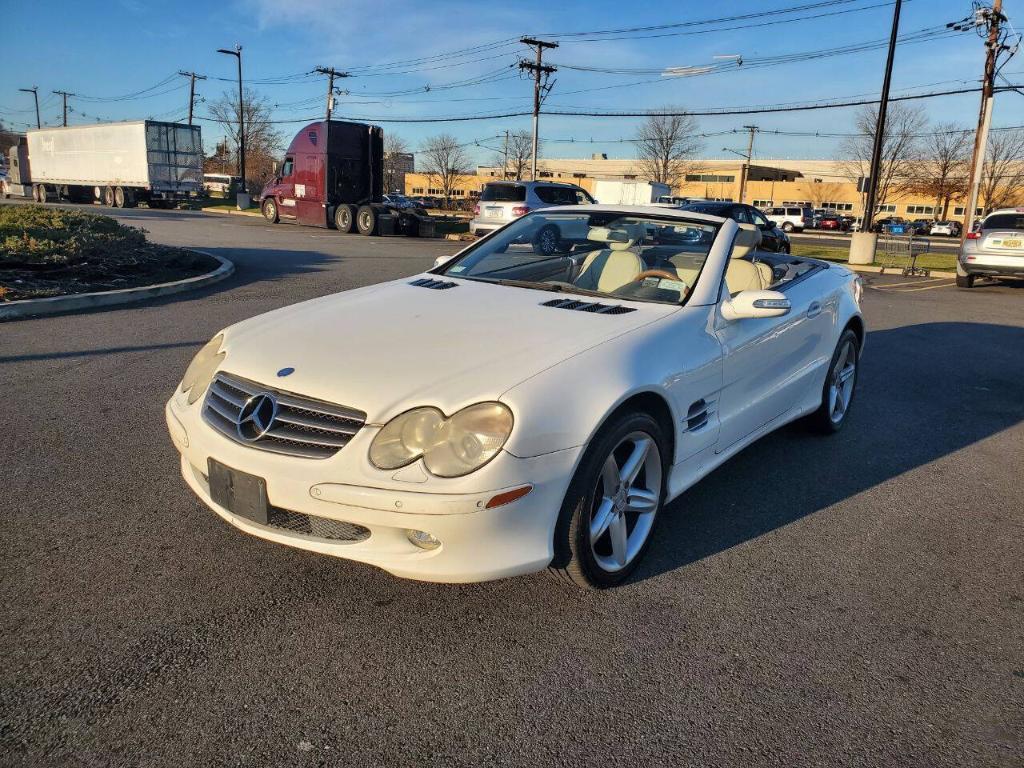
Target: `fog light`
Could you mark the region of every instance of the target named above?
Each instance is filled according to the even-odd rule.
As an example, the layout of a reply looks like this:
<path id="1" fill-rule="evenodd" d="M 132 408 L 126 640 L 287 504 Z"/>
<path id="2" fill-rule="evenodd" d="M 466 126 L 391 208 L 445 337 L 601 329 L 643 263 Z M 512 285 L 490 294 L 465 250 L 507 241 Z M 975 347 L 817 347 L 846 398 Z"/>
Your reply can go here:
<path id="1" fill-rule="evenodd" d="M 440 546 L 441 542 L 429 533 L 422 531 L 411 529 L 407 529 L 406 534 L 409 541 L 418 547 L 425 550 L 433 550 Z"/>

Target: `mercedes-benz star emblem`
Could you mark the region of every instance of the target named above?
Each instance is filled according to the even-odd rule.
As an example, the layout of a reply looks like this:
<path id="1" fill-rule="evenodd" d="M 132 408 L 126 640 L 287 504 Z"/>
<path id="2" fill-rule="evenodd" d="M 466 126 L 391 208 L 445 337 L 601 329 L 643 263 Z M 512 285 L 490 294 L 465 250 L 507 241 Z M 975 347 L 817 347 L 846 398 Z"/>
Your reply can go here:
<path id="1" fill-rule="evenodd" d="M 239 438 L 247 442 L 255 442 L 264 436 L 272 427 L 279 407 L 274 397 L 266 392 L 252 396 L 245 404 L 239 413 L 236 427 Z"/>

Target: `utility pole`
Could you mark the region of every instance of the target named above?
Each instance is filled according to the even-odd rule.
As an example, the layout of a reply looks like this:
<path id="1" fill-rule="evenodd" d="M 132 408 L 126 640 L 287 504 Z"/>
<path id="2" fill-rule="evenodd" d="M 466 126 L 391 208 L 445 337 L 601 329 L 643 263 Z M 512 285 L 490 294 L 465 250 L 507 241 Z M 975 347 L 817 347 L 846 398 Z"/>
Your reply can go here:
<path id="1" fill-rule="evenodd" d="M 350 77 L 349 72 L 340 72 L 331 67 L 327 67 L 317 66 L 314 71 L 328 76 L 328 82 L 326 112 L 326 118 L 328 125 L 331 119 L 334 106 L 334 84 L 335 78 L 343 78 Z"/>
<path id="2" fill-rule="evenodd" d="M 746 162 L 741 171 L 739 193 L 739 202 L 743 203 L 746 185 L 748 178 L 750 165 L 753 153 L 753 149 L 755 134 L 759 131 L 759 127 L 755 125 L 746 125 L 742 127 L 749 132 L 749 136 L 748 147 L 746 155 Z"/>
<path id="3" fill-rule="evenodd" d="M 68 124 L 67 119 L 67 100 L 69 96 L 74 96 L 75 94 L 64 91 L 53 91 L 53 93 L 57 95 L 61 95 L 63 99 L 63 126 L 67 127 Z"/>
<path id="4" fill-rule="evenodd" d="M 188 123 L 191 127 L 193 123 L 193 115 L 195 96 L 195 83 L 197 79 L 201 80 L 205 80 L 206 76 L 199 75 L 194 72 L 183 71 L 179 71 L 178 74 L 190 78 L 190 90 L 188 116 Z"/>
<path id="5" fill-rule="evenodd" d="M 966 213 L 965 224 L 961 236 L 962 243 L 973 227 L 979 200 L 979 193 L 993 105 L 994 85 L 998 55 L 1002 48 L 1000 41 L 1000 23 L 1006 19 L 1002 13 L 1002 0 L 994 0 L 992 9 L 982 9 L 978 12 L 988 25 L 988 34 L 986 42 L 986 57 L 980 110 L 972 157 L 970 174 L 971 184 L 968 207 Z"/>
<path id="6" fill-rule="evenodd" d="M 558 43 L 542 41 L 537 39 L 523 37 L 520 42 L 535 48 L 535 61 L 520 60 L 519 69 L 532 71 L 534 78 L 533 134 L 532 149 L 531 178 L 536 181 L 537 175 L 537 168 L 539 117 L 542 90 L 546 91 L 550 91 L 550 86 L 546 86 L 547 78 L 558 69 L 542 63 L 543 50 L 547 48 L 558 48 Z M 542 89 L 541 80 L 543 74 L 545 85 Z"/>
<path id="7" fill-rule="evenodd" d="M 218 53 L 235 56 L 237 58 L 239 102 L 239 149 L 240 193 L 240 198 L 246 205 L 238 207 L 248 207 L 249 198 L 247 193 L 245 155 L 244 105 L 242 71 L 242 48 L 241 44 L 236 44 L 235 49 L 217 49 Z"/>
<path id="8" fill-rule="evenodd" d="M 902 4 L 902 0 L 895 0 L 892 25 L 882 89 L 878 111 L 869 173 L 868 186 L 861 230 L 852 237 L 849 260 L 850 264 L 871 264 L 874 260 L 877 238 L 871 230 L 877 191 L 890 88 Z"/>
<path id="9" fill-rule="evenodd" d="M 37 122 L 37 129 L 41 128 L 41 124 L 39 107 L 38 92 L 38 86 L 34 86 L 31 88 L 19 88 L 19 91 L 33 94 L 35 102 L 35 107 Z"/>
<path id="10" fill-rule="evenodd" d="M 502 179 L 505 180 L 508 178 L 508 152 L 509 132 L 507 128 L 504 133 L 503 165 L 503 172 Z"/>

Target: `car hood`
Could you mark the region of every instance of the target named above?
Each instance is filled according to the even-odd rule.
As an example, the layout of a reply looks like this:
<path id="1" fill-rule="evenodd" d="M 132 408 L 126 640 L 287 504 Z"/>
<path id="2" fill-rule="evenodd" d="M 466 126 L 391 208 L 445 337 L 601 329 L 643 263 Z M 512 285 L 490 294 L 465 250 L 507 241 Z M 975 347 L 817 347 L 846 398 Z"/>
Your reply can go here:
<path id="1" fill-rule="evenodd" d="M 371 423 L 384 420 L 413 406 L 434 405 L 449 413 L 476 401 L 495 399 L 515 385 L 577 353 L 626 334 L 678 311 L 678 306 L 594 298 L 463 280 L 449 280 L 455 287 L 438 289 L 415 286 L 411 283 L 427 274 L 329 296 L 280 309 L 235 325 L 226 330 L 224 370 L 276 388 L 363 410 Z M 543 302 L 568 298 L 626 307 L 632 310 L 621 314 L 605 314 L 543 306 Z M 284 378 L 277 375 L 285 368 L 295 369 Z"/>

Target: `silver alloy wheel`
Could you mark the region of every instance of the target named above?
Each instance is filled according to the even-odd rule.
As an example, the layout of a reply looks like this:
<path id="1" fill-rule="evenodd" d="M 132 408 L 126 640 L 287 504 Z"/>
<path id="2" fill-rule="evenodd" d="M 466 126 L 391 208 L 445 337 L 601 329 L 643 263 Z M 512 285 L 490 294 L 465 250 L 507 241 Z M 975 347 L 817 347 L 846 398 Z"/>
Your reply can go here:
<path id="1" fill-rule="evenodd" d="M 590 520 L 590 546 L 595 561 L 602 570 L 611 573 L 619 571 L 629 565 L 643 547 L 651 531 L 661 503 L 662 467 L 660 452 L 654 439 L 648 433 L 637 431 L 624 437 L 606 459 L 594 491 L 594 500 Z"/>
<path id="2" fill-rule="evenodd" d="M 829 417 L 834 424 L 840 423 L 845 416 L 850 404 L 854 389 L 857 359 L 856 350 L 852 341 L 846 340 L 829 374 L 829 384 L 828 397 Z"/>

